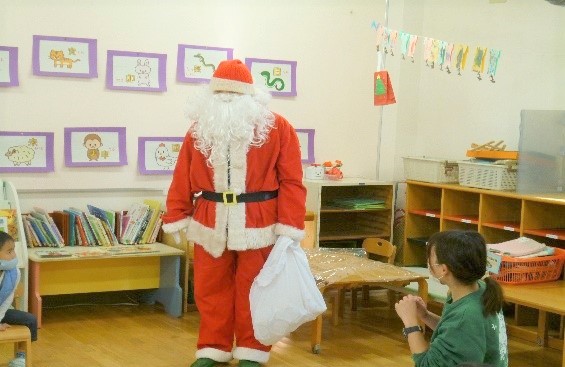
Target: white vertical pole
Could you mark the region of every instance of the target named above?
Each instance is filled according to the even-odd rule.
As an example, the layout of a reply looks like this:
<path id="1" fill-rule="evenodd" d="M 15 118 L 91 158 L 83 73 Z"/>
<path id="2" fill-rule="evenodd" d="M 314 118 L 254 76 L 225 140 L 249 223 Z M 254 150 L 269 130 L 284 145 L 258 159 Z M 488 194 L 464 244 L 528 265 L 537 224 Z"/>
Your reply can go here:
<path id="1" fill-rule="evenodd" d="M 376 162 L 376 179 L 379 180 L 380 172 L 380 162 L 382 143 L 382 130 L 383 120 L 384 106 L 381 106 L 380 117 L 378 125 L 377 151 Z M 382 49 L 378 51 L 377 60 L 377 71 L 381 66 L 380 58 L 379 54 L 382 55 L 382 66 L 384 70 L 386 62 L 386 54 L 382 53 Z M 384 26 L 388 28 L 388 20 L 389 4 L 389 0 L 384 0 L 386 1 L 385 6 L 385 17 Z"/>

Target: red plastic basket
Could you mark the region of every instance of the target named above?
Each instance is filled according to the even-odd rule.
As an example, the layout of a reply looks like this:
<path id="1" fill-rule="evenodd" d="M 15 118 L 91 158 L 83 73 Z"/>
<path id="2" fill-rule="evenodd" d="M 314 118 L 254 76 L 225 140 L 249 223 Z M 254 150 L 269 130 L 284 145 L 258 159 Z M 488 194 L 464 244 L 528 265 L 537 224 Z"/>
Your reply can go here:
<path id="1" fill-rule="evenodd" d="M 554 255 L 548 256 L 529 258 L 519 258 L 503 256 L 499 272 L 498 274 L 491 273 L 490 277 L 501 283 L 514 284 L 521 284 L 545 282 L 557 280 L 560 276 L 565 262 L 565 250 L 556 247 Z"/>

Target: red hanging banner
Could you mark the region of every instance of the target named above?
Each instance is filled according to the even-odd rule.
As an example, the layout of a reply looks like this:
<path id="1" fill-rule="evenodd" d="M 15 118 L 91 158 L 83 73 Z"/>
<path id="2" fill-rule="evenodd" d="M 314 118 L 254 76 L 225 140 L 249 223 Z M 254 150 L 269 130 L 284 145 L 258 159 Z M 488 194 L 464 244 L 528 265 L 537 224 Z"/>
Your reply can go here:
<path id="1" fill-rule="evenodd" d="M 377 106 L 391 104 L 396 103 L 396 101 L 389 75 L 387 71 L 379 71 L 374 73 L 374 105 Z"/>

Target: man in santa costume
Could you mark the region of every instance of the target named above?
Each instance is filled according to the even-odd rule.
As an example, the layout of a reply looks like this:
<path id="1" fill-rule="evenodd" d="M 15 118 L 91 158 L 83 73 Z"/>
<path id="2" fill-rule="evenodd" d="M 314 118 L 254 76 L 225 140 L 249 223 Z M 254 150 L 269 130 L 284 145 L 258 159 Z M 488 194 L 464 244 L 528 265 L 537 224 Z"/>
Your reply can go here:
<path id="1" fill-rule="evenodd" d="M 189 104 L 188 114 L 192 124 L 183 142 L 167 197 L 167 211 L 163 218 L 163 230 L 178 237 L 180 231 L 185 231 L 187 239 L 194 242 L 194 271 L 195 301 L 201 316 L 196 358 L 191 367 L 209 367 L 238 358 L 240 367 L 259 366 L 269 360 L 270 347 L 255 340 L 251 317 L 249 295 L 251 284 L 263 266 L 278 236 L 287 236 L 299 242 L 304 236 L 305 198 L 306 190 L 302 183 L 302 169 L 299 143 L 295 130 L 287 120 L 266 108 L 270 95 L 254 87 L 251 73 L 240 60 L 228 60 L 220 63 L 211 80 L 208 88 Z"/>

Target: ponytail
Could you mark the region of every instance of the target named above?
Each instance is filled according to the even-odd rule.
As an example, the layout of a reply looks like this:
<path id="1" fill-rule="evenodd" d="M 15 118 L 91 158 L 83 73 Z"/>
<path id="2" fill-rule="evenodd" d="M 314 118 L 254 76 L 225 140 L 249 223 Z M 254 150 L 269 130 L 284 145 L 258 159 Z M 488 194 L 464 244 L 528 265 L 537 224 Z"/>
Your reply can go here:
<path id="1" fill-rule="evenodd" d="M 504 303 L 503 291 L 499 283 L 495 280 L 489 277 L 484 278 L 486 288 L 482 296 L 483 308 L 483 312 L 485 316 L 497 314 L 502 308 Z"/>

